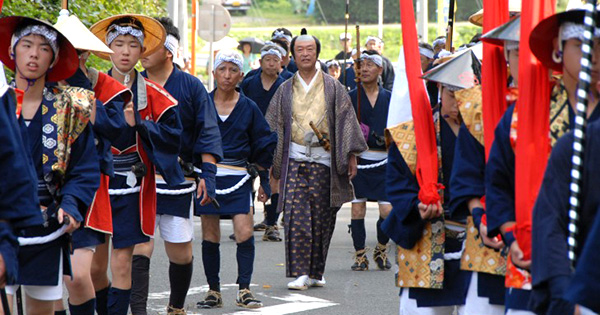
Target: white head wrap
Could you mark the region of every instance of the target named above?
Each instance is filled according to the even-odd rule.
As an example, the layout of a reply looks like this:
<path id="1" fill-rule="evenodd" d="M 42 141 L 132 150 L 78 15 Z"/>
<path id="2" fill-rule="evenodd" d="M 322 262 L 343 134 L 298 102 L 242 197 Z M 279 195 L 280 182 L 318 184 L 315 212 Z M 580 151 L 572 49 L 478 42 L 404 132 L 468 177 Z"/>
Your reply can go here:
<path id="1" fill-rule="evenodd" d="M 142 30 L 133 27 L 129 25 L 127 26 L 122 26 L 115 24 L 110 26 L 106 35 L 106 44 L 109 45 L 120 35 L 130 35 L 136 38 L 143 47 L 144 40 L 144 34 Z"/>
<path id="2" fill-rule="evenodd" d="M 326 62 L 326 64 L 327 68 L 332 67 L 334 67 L 341 68 L 340 63 L 338 61 L 334 60 L 330 60 Z"/>
<path id="3" fill-rule="evenodd" d="M 438 58 L 442 58 L 447 57 L 452 55 L 452 53 L 444 49 L 442 49 L 438 54 Z"/>
<path id="4" fill-rule="evenodd" d="M 378 37 L 374 36 L 368 36 L 365 42 L 365 47 L 369 41 L 373 40 L 378 44 L 383 44 L 383 40 Z"/>
<path id="5" fill-rule="evenodd" d="M 452 92 L 454 92 L 458 91 L 462 89 L 461 87 L 458 87 L 451 85 L 443 83 L 442 86 Z"/>
<path id="6" fill-rule="evenodd" d="M 513 41 L 508 40 L 504 41 L 504 47 L 506 51 L 509 51 L 519 49 L 519 41 Z"/>
<path id="7" fill-rule="evenodd" d="M 288 43 L 291 42 L 292 38 L 291 36 L 287 35 L 282 31 L 280 30 L 276 30 L 273 35 L 272 38 L 273 39 L 282 39 L 282 38 L 288 41 Z"/>
<path id="8" fill-rule="evenodd" d="M 383 60 L 381 56 L 376 54 L 372 55 L 366 54 L 367 53 L 362 53 L 360 57 L 361 59 L 366 61 L 366 60 L 370 61 L 374 63 L 379 67 L 382 67 L 383 65 Z"/>
<path id="9" fill-rule="evenodd" d="M 12 53 L 14 53 L 15 47 L 18 42 L 24 37 L 32 34 L 39 35 L 45 38 L 53 51 L 55 57 L 59 54 L 58 37 L 58 33 L 47 26 L 37 24 L 39 25 L 29 25 L 20 30 L 13 33 L 11 40 Z"/>
<path id="10" fill-rule="evenodd" d="M 214 69 L 218 69 L 220 65 L 224 63 L 225 62 L 229 62 L 234 64 L 239 67 L 240 71 L 242 71 L 243 67 L 243 58 L 241 54 L 236 51 L 228 50 L 222 50 L 216 55 L 214 65 Z"/>
<path id="11" fill-rule="evenodd" d="M 444 37 L 440 38 L 439 38 L 435 40 L 434 41 L 432 44 L 433 47 L 435 47 L 439 45 L 441 45 L 445 46 L 446 42 L 446 38 Z"/>
<path id="12" fill-rule="evenodd" d="M 263 58 L 268 55 L 272 55 L 277 57 L 280 59 L 282 59 L 282 54 L 283 56 L 282 50 L 279 46 L 271 45 L 265 45 L 261 50 L 261 58 Z"/>
<path id="13" fill-rule="evenodd" d="M 434 58 L 434 54 L 433 50 L 431 50 L 427 48 L 423 47 L 419 47 L 419 50 L 420 54 L 430 59 L 432 59 Z"/>
<path id="14" fill-rule="evenodd" d="M 584 40 L 584 36 L 583 36 L 585 28 L 583 24 L 576 23 L 572 22 L 566 22 L 561 24 L 559 34 L 559 41 L 565 41 L 571 39 L 578 39 L 582 41 Z M 593 36 L 594 38 L 600 37 L 600 28 L 595 28 Z"/>
<path id="15" fill-rule="evenodd" d="M 174 59 L 178 57 L 179 41 L 175 36 L 169 34 L 169 35 L 166 36 L 166 39 L 164 45 L 167 50 L 172 53 Z"/>

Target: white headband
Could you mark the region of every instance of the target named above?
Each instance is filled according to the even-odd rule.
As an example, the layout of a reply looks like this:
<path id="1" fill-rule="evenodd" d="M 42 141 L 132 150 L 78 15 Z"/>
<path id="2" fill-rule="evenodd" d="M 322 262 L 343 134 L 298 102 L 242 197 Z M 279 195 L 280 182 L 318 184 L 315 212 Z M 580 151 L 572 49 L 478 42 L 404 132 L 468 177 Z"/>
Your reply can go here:
<path id="1" fill-rule="evenodd" d="M 434 58 L 434 54 L 433 50 L 427 48 L 421 47 L 419 47 L 419 50 L 420 54 L 430 59 L 432 59 Z"/>
<path id="2" fill-rule="evenodd" d="M 366 61 L 366 60 L 370 61 L 374 63 L 379 67 L 382 67 L 383 65 L 383 60 L 381 56 L 379 55 L 371 55 L 364 53 L 362 53 L 360 57 L 361 59 Z"/>
<path id="3" fill-rule="evenodd" d="M 332 67 L 336 67 L 341 68 L 341 67 L 338 61 L 334 60 L 329 60 L 331 61 L 327 61 L 326 64 L 327 68 Z"/>
<path id="4" fill-rule="evenodd" d="M 276 48 L 273 47 L 266 50 L 261 50 L 261 58 L 263 58 L 268 55 L 272 55 L 278 57 L 280 60 L 282 57 L 282 55 L 280 50 Z"/>
<path id="5" fill-rule="evenodd" d="M 241 54 L 235 51 L 227 50 L 223 50 L 225 51 L 221 51 L 216 55 L 214 65 L 214 69 L 218 69 L 220 65 L 226 62 L 229 62 L 235 64 L 242 72 L 243 66 L 243 58 Z"/>
<path id="6" fill-rule="evenodd" d="M 12 53 L 14 53 L 16 44 L 24 37 L 33 34 L 43 36 L 48 42 L 52 49 L 55 57 L 59 54 L 58 37 L 57 39 L 58 34 L 57 32 L 44 25 L 29 25 L 24 28 L 14 33 L 13 34 L 11 40 Z"/>
<path id="7" fill-rule="evenodd" d="M 451 85 L 443 83 L 442 82 L 442 86 L 452 92 L 454 92 L 458 91 L 462 89 L 461 87 L 458 87 Z"/>
<path id="8" fill-rule="evenodd" d="M 366 46 L 368 42 L 372 40 L 376 41 L 377 44 L 383 44 L 383 40 L 380 39 L 380 38 L 373 36 L 368 36 L 365 42 L 365 46 Z"/>
<path id="9" fill-rule="evenodd" d="M 434 40 L 434 41 L 432 45 L 434 47 L 438 46 L 439 45 L 445 45 L 446 43 L 446 38 L 441 38 Z"/>
<path id="10" fill-rule="evenodd" d="M 562 24 L 559 31 L 560 37 L 560 41 L 565 41 L 571 39 L 578 39 L 582 41 L 584 40 L 585 25 L 571 22 L 566 22 Z M 600 28 L 595 28 L 593 36 L 594 38 L 600 37 Z"/>
<path id="11" fill-rule="evenodd" d="M 144 40 L 144 35 L 143 31 L 132 27 L 131 25 L 126 26 L 122 26 L 114 24 L 114 25 L 110 26 L 107 33 L 106 38 L 106 44 L 109 45 L 120 35 L 130 35 L 136 38 L 143 47 Z"/>
<path id="12" fill-rule="evenodd" d="M 164 45 L 167 50 L 172 53 L 174 59 L 177 58 L 179 46 L 179 42 L 175 36 L 169 34 L 169 35 L 166 36 L 166 39 Z"/>
<path id="13" fill-rule="evenodd" d="M 286 35 L 283 31 L 277 30 L 273 33 L 272 39 L 281 39 L 281 38 L 285 39 L 289 42 L 293 41 L 292 40 L 292 37 L 288 35 Z"/>
<path id="14" fill-rule="evenodd" d="M 506 51 L 510 51 L 519 49 L 519 41 L 515 41 L 507 40 L 504 43 L 504 47 Z"/>

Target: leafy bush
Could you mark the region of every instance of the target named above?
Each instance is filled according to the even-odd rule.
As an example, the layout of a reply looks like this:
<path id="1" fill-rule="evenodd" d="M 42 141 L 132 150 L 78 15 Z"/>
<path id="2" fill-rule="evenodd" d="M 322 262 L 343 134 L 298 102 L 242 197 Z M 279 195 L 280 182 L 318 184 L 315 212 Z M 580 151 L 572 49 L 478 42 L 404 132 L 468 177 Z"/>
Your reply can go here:
<path id="1" fill-rule="evenodd" d="M 95 0 L 91 1 L 77 0 L 69 0 L 69 11 L 75 15 L 88 27 L 100 20 L 113 15 L 127 13 L 134 13 L 145 14 L 151 16 L 167 16 L 166 0 Z M 2 16 L 21 15 L 41 19 L 54 24 L 61 8 L 62 0 L 9 0 L 4 2 L 1 14 Z M 88 61 L 88 65 L 96 68 L 105 70 L 110 68 L 110 63 L 92 55 Z"/>

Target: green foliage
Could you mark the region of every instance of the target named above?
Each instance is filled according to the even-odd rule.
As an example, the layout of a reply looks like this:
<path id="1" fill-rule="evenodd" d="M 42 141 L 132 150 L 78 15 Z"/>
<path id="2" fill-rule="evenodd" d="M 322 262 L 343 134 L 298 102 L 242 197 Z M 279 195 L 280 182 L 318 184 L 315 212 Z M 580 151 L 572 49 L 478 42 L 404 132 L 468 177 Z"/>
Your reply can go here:
<path id="1" fill-rule="evenodd" d="M 309 33 L 316 36 L 320 41 L 322 45 L 321 59 L 325 60 L 333 58 L 341 49 L 339 42 L 339 34 L 344 32 L 344 25 L 339 26 L 307 28 Z M 399 53 L 402 40 L 401 25 L 384 25 L 383 39 L 385 43 L 384 55 L 394 62 L 397 58 Z M 454 46 L 456 47 L 469 42 L 474 35 L 482 29 L 468 23 L 461 22 L 456 24 L 454 35 Z M 267 40 L 269 39 L 272 29 L 268 28 L 252 29 L 239 28 L 232 29 L 229 35 L 238 40 L 248 36 L 252 36 Z M 371 25 L 361 26 L 361 44 L 363 44 L 367 36 L 372 35 L 377 36 L 378 31 L 377 26 Z M 436 36 L 437 38 L 437 25 L 430 23 L 428 36 L 430 44 Z M 289 27 L 290 31 L 295 35 L 299 34 L 301 27 Z M 355 35 L 355 27 L 349 26 L 349 32 Z"/>
<path id="2" fill-rule="evenodd" d="M 69 0 L 69 11 L 75 15 L 88 27 L 100 20 L 113 15 L 127 13 L 137 13 L 152 16 L 167 16 L 166 0 L 121 0 L 117 1 L 113 0 Z M 61 8 L 62 0 L 5 0 L 1 16 L 7 16 L 16 15 L 32 17 L 44 20 L 54 24 Z M 90 56 L 88 63 L 89 66 L 104 70 L 110 68 L 110 63 L 94 56 Z"/>
<path id="3" fill-rule="evenodd" d="M 378 19 L 378 0 L 362 1 L 351 0 L 349 6 L 349 23 L 352 24 L 361 23 L 359 24 L 377 23 Z M 320 0 L 319 2 L 326 18 L 329 24 L 340 24 L 344 23 L 345 7 L 346 0 Z M 384 19 L 385 23 L 396 23 L 400 21 L 399 0 L 384 0 Z M 318 8 L 316 8 L 316 16 L 321 17 L 318 13 Z"/>
<path id="4" fill-rule="evenodd" d="M 361 24 L 378 23 L 378 0 L 371 0 L 367 2 L 361 1 L 351 0 L 349 8 L 350 14 L 350 24 L 359 23 Z M 330 24 L 339 23 L 344 23 L 345 0 L 319 0 L 324 14 Z M 470 15 L 481 9 L 482 0 L 456 0 L 457 5 L 456 16 L 456 21 L 466 21 Z M 399 0 L 384 0 L 384 23 L 396 23 L 400 22 L 400 13 Z M 429 20 L 433 22 L 437 20 L 437 0 L 428 0 L 428 14 Z M 416 0 L 412 1 L 416 10 Z"/>

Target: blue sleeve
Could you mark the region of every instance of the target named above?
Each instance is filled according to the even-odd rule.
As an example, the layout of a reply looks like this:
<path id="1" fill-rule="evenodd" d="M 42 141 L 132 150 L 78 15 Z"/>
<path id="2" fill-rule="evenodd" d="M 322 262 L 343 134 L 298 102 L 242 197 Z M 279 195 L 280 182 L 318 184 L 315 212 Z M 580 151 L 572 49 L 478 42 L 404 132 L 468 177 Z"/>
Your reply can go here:
<path id="1" fill-rule="evenodd" d="M 123 109 L 124 103 L 118 95 L 117 97 L 103 105 L 99 100 L 96 104 L 96 117 L 93 126 L 94 135 L 96 136 L 97 140 L 96 148 L 100 162 L 100 166 L 101 172 L 112 177 L 114 172 L 113 165 L 113 158 L 111 150 L 111 143 L 117 139 L 128 126 L 124 118 Z"/>
<path id="2" fill-rule="evenodd" d="M 532 263 L 531 267 L 533 291 L 531 299 L 534 309 L 551 314 L 559 314 L 554 309 L 562 305 L 568 306 L 562 298 L 571 277 L 570 262 L 568 258 L 567 231 L 568 220 L 570 174 L 572 153 L 573 133 L 568 133 L 557 142 L 552 151 L 533 211 L 532 226 Z"/>
<path id="3" fill-rule="evenodd" d="M 63 186 L 60 191 L 61 201 L 60 207 L 80 223 L 83 219 L 91 202 L 100 183 L 100 171 L 95 148 L 93 132 L 89 123 L 84 130 L 72 145 L 70 158 L 65 177 Z"/>
<path id="4" fill-rule="evenodd" d="M 93 130 L 95 135 L 102 137 L 112 142 L 121 136 L 123 130 L 127 129 L 129 127 L 126 122 L 123 111 L 124 103 L 120 96 L 119 95 L 105 105 L 98 101 L 96 107 L 96 117 L 95 122 L 93 125 Z"/>
<path id="5" fill-rule="evenodd" d="M 510 132 L 513 110 L 514 106 L 507 110 L 495 130 L 495 137 L 486 166 L 485 175 L 486 207 L 486 212 L 488 227 L 488 236 L 496 236 L 500 232 L 500 228 L 505 222 L 515 221 L 515 197 L 514 193 L 515 181 L 515 176 L 514 172 L 515 166 L 515 156 L 510 141 Z"/>
<path id="6" fill-rule="evenodd" d="M 16 105 L 16 100 L 12 91 L 7 91 L 0 99 L 0 125 L 2 129 L 0 135 L 0 219 L 10 221 L 13 226 L 18 228 L 42 224 L 43 220 L 40 210 L 37 189 L 37 177 L 30 153 L 27 141 L 25 126 L 22 120 L 17 120 L 15 115 Z"/>
<path id="7" fill-rule="evenodd" d="M 162 115 L 159 121 L 141 120 L 139 116 L 139 112 L 135 111 L 136 115 L 136 130 L 140 135 L 142 139 L 142 143 L 146 152 L 160 173 L 165 179 L 168 185 L 172 186 L 180 184 L 184 181 L 184 177 L 178 161 L 180 142 L 180 137 L 182 130 L 182 126 L 177 111 L 173 108 L 168 108 Z"/>
<path id="8" fill-rule="evenodd" d="M 203 86 L 199 85 L 195 90 L 197 95 L 193 98 L 194 106 L 197 110 L 197 127 L 195 130 L 196 134 L 195 137 L 196 141 L 194 145 L 193 162 L 196 167 L 201 167 L 202 162 L 202 154 L 210 154 L 214 156 L 219 163 L 223 158 L 223 151 L 220 132 L 217 120 L 217 114 L 212 99 L 208 94 Z"/>
<path id="9" fill-rule="evenodd" d="M 254 75 L 249 75 L 244 78 L 240 85 L 240 90 L 241 90 L 243 94 L 247 96 L 249 92 L 248 87 L 249 89 L 249 82 L 252 80 L 253 76 Z"/>
<path id="10" fill-rule="evenodd" d="M 388 160 L 386 174 L 386 192 L 389 200 L 392 205 L 392 210 L 382 225 L 383 231 L 395 242 L 400 246 L 407 249 L 412 249 L 421 237 L 425 221 L 421 219 L 417 206 L 419 202 L 418 198 L 419 186 L 416 179 L 406 164 L 394 142 L 390 147 L 388 153 Z"/>
<path id="11" fill-rule="evenodd" d="M 484 181 L 485 173 L 485 155 L 484 148 L 472 135 L 464 124 L 460 127 L 456 142 L 455 151 L 450 181 L 450 192 L 451 200 L 449 206 L 450 213 L 461 207 L 466 207 L 469 200 L 476 198 L 480 198 L 485 195 L 485 185 Z"/>
<path id="12" fill-rule="evenodd" d="M 255 163 L 265 168 L 270 168 L 273 161 L 273 156 L 277 142 L 277 134 L 271 131 L 269 126 L 264 116 L 256 104 L 250 101 L 251 108 L 252 122 L 251 130 L 249 134 L 250 138 L 251 150 L 249 161 L 251 163 Z"/>
<path id="13" fill-rule="evenodd" d="M 588 235 L 582 252 L 579 258 L 574 276 L 565 294 L 565 299 L 573 303 L 579 304 L 588 308 L 597 313 L 600 313 L 600 300 L 597 295 L 600 291 L 600 268 L 598 268 L 598 262 L 600 262 L 600 231 L 600 215 L 596 215 L 591 231 Z M 596 213 L 600 213 L 599 208 Z"/>

